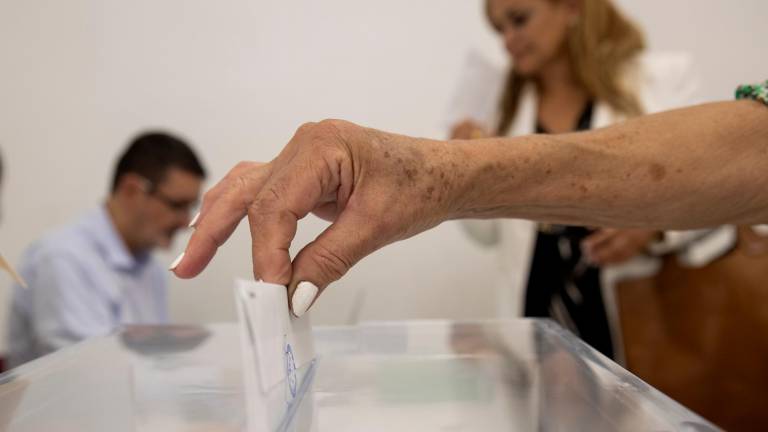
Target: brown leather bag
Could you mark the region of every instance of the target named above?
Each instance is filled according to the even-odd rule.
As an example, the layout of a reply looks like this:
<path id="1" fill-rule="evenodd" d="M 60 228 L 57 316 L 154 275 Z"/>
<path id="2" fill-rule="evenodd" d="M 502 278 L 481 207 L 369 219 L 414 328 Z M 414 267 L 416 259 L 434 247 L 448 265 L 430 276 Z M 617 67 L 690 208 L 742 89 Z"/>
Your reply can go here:
<path id="1" fill-rule="evenodd" d="M 709 420 L 730 431 L 764 430 L 768 424 L 768 238 L 759 236 L 749 228 L 739 228 L 737 246 L 725 256 L 702 268 L 682 268 L 673 256 L 666 257 L 661 271 L 656 277 L 622 282 L 617 287 L 617 299 L 628 368 L 642 379 Z"/>

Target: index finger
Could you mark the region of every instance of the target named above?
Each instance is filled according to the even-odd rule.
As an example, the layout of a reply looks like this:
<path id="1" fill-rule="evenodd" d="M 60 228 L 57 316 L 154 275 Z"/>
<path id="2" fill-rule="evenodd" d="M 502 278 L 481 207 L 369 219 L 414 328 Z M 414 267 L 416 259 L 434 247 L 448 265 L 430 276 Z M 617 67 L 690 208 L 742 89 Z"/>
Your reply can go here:
<path id="1" fill-rule="evenodd" d="M 181 278 L 191 278 L 197 276 L 209 263 L 220 246 L 226 242 L 240 222 L 245 217 L 248 208 L 269 175 L 269 168 L 265 165 L 256 167 L 235 177 L 229 176 L 217 186 L 221 191 L 215 198 L 206 203 L 204 212 L 197 223 L 195 230 L 179 262 L 171 269 L 175 275 Z"/>

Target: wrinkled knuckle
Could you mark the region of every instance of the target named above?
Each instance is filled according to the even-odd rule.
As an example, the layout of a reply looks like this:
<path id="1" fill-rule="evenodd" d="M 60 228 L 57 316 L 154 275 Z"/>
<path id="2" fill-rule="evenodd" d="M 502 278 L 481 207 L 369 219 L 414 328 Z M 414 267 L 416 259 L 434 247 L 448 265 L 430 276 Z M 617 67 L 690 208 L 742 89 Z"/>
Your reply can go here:
<path id="1" fill-rule="evenodd" d="M 242 175 L 239 175 L 234 178 L 233 185 L 234 183 L 234 188 L 238 190 L 241 194 L 245 194 L 248 190 L 249 189 L 248 180 L 246 176 Z"/>
<path id="2" fill-rule="evenodd" d="M 270 187 L 261 193 L 249 203 L 247 205 L 247 212 L 249 217 L 253 219 L 254 223 L 257 221 L 261 222 L 263 218 L 269 215 L 276 216 L 281 220 L 284 218 L 281 212 L 276 212 L 277 205 L 280 201 L 280 195 L 276 188 Z"/>
<path id="3" fill-rule="evenodd" d="M 250 167 L 250 162 L 244 161 L 240 161 L 231 169 L 227 173 L 224 178 L 225 180 L 230 181 L 239 177 L 245 172 L 247 172 Z"/>
<path id="4" fill-rule="evenodd" d="M 268 190 L 270 194 L 275 200 L 279 200 L 280 198 L 280 194 L 278 190 L 275 186 L 271 186 Z"/>
<path id="5" fill-rule="evenodd" d="M 232 190 L 234 193 L 233 197 L 237 203 L 239 208 L 246 209 L 250 207 L 255 198 L 255 197 L 251 191 L 252 188 L 249 179 L 246 175 L 239 175 L 232 180 Z"/>
<path id="6" fill-rule="evenodd" d="M 314 130 L 317 123 L 313 122 L 306 122 L 299 126 L 296 133 L 298 135 L 303 135 L 311 133 Z"/>
<path id="7" fill-rule="evenodd" d="M 285 181 L 279 180 L 271 183 L 264 187 L 263 192 L 260 196 L 265 200 L 270 201 L 280 201 L 284 198 L 288 196 L 290 189 Z"/>
<path id="8" fill-rule="evenodd" d="M 302 146 L 317 157 L 323 158 L 336 156 L 343 153 L 344 145 L 347 135 L 345 131 L 347 123 L 340 120 L 324 120 L 313 125 L 311 130 L 306 136 L 307 139 L 301 142 Z"/>
<path id="9" fill-rule="evenodd" d="M 342 132 L 346 127 L 349 123 L 343 120 L 333 119 L 326 119 L 321 121 L 317 124 L 318 130 L 322 133 L 338 134 Z"/>
<path id="10" fill-rule="evenodd" d="M 232 170 L 232 172 L 236 172 L 248 169 L 252 166 L 252 162 L 246 161 L 239 161 Z"/>
<path id="11" fill-rule="evenodd" d="M 320 271 L 322 276 L 328 281 L 335 281 L 341 278 L 351 266 L 352 262 L 339 254 L 321 245 L 317 245 L 311 257 L 311 259 L 316 268 Z"/>
<path id="12" fill-rule="evenodd" d="M 317 124 L 315 132 L 318 139 L 317 142 L 322 143 L 335 143 L 345 139 L 350 123 L 342 120 L 330 119 L 326 119 Z"/>
<path id="13" fill-rule="evenodd" d="M 269 206 L 275 203 L 281 202 L 285 193 L 284 188 L 279 184 L 271 184 L 265 189 L 263 196 L 260 197 L 260 202 L 262 206 Z"/>

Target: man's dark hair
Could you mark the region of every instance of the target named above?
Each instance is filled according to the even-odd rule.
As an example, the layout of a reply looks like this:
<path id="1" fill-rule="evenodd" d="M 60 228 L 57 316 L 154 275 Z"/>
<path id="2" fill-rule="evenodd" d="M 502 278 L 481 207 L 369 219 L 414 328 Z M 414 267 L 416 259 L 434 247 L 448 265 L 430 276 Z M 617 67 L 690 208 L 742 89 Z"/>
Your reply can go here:
<path id="1" fill-rule="evenodd" d="M 120 180 L 127 173 L 137 174 L 149 180 L 154 186 L 163 181 L 165 176 L 170 168 L 176 168 L 188 172 L 201 178 L 206 176 L 205 170 L 191 147 L 179 138 L 164 132 L 157 131 L 143 132 L 133 139 L 127 149 L 121 156 L 116 167 L 112 183 L 111 192 L 115 191 Z"/>

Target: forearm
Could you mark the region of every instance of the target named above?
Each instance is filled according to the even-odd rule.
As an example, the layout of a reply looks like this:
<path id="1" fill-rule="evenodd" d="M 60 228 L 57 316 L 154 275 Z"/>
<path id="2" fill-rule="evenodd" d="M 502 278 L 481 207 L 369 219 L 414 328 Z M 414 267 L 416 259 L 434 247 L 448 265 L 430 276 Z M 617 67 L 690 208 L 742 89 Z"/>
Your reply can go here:
<path id="1" fill-rule="evenodd" d="M 464 184 L 454 217 L 514 217 L 583 225 L 624 227 L 637 226 L 660 228 L 693 228 L 728 223 L 759 223 L 768 221 L 768 108 L 754 102 L 745 101 L 703 105 L 640 118 L 609 128 L 585 133 L 551 136 L 534 136 L 510 139 L 492 139 L 458 144 L 469 173 Z"/>

